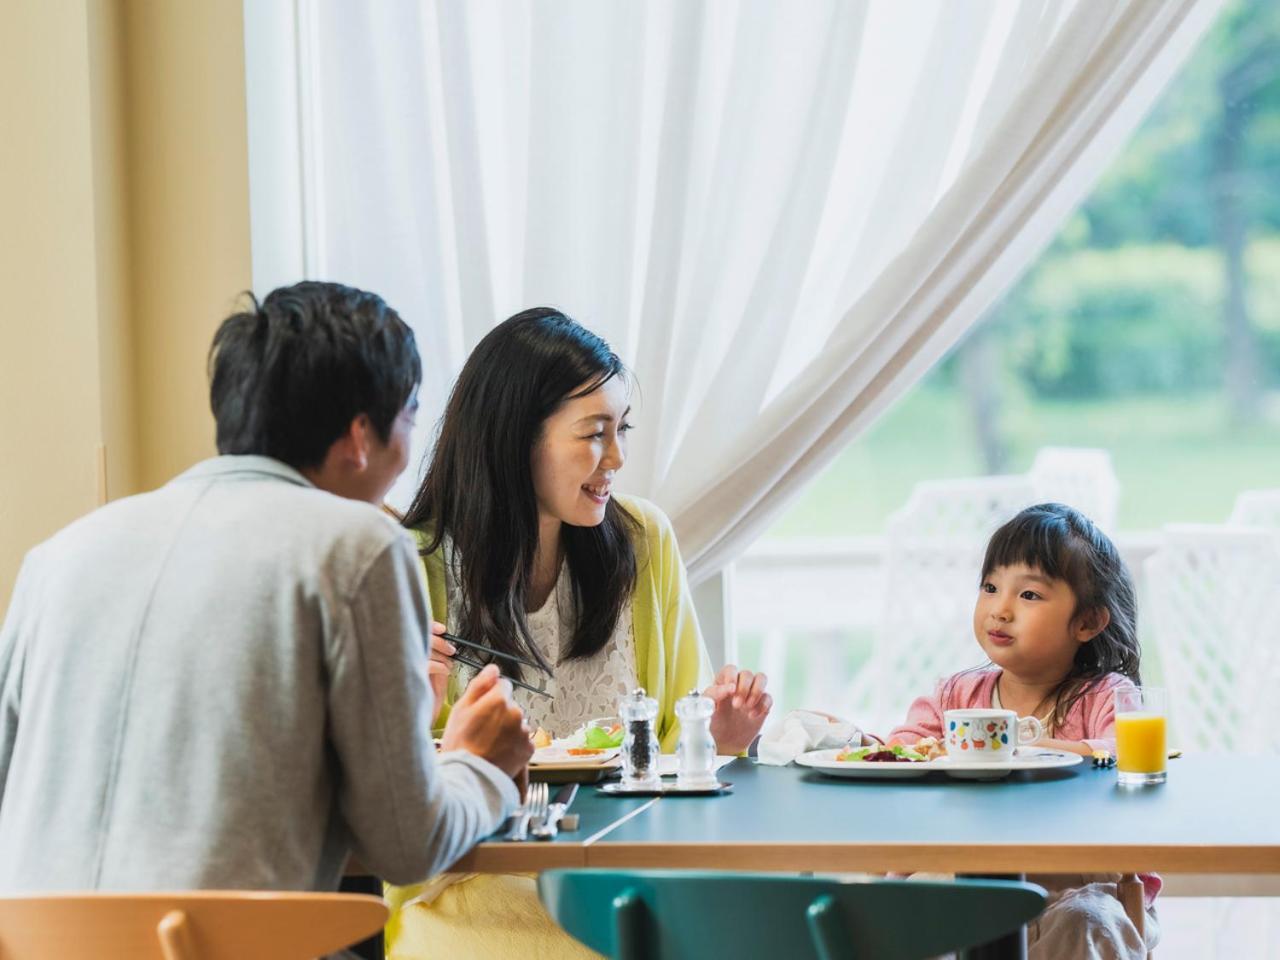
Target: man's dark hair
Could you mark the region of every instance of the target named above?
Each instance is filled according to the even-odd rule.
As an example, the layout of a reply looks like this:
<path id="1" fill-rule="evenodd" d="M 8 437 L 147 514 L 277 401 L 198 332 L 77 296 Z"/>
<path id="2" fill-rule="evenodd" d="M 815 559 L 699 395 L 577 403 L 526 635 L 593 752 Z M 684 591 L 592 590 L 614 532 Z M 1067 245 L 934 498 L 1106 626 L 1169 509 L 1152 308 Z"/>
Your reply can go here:
<path id="1" fill-rule="evenodd" d="M 208 361 L 218 453 L 269 456 L 299 469 L 320 466 L 332 444 L 343 435 L 358 415 L 366 414 L 379 437 L 388 442 L 393 423 L 421 381 L 421 363 L 412 331 L 378 295 L 336 283 L 307 281 L 274 290 L 260 303 L 249 293 L 252 309 L 229 316 L 215 334 Z"/>

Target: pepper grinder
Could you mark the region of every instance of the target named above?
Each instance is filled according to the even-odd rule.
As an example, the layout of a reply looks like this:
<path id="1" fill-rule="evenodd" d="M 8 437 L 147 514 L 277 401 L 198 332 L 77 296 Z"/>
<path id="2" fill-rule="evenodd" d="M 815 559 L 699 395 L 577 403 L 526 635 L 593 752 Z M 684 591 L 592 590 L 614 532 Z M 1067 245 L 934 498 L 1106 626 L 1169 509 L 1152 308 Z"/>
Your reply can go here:
<path id="1" fill-rule="evenodd" d="M 658 711 L 657 700 L 648 697 L 644 688 L 639 688 L 620 700 L 619 715 L 625 725 L 626 731 L 622 747 L 623 765 L 622 785 L 626 788 L 651 788 L 661 785 L 658 765 L 659 747 L 655 731 L 655 724 Z"/>
<path id="2" fill-rule="evenodd" d="M 715 771 L 716 746 L 710 731 L 710 723 L 715 705 L 711 699 L 694 690 L 677 702 L 676 713 L 681 725 L 677 749 L 678 763 L 677 786 L 682 789 L 707 789 L 719 786 Z"/>

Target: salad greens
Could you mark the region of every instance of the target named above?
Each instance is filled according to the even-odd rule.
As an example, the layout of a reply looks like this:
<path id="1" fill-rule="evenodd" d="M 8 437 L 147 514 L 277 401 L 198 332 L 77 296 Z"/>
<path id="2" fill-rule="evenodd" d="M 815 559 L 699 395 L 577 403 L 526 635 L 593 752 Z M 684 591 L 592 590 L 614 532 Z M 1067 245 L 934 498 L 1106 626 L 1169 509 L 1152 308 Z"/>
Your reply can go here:
<path id="1" fill-rule="evenodd" d="M 609 749 L 621 746 L 624 738 L 624 730 L 620 723 L 607 728 L 599 726 L 592 726 L 587 728 L 584 735 L 585 747 L 593 749 Z"/>
<path id="2" fill-rule="evenodd" d="M 910 747 L 899 744 L 887 746 L 877 744 L 841 752 L 835 757 L 839 761 L 864 761 L 870 759 L 888 761 L 922 762 L 928 760 L 925 756 Z"/>

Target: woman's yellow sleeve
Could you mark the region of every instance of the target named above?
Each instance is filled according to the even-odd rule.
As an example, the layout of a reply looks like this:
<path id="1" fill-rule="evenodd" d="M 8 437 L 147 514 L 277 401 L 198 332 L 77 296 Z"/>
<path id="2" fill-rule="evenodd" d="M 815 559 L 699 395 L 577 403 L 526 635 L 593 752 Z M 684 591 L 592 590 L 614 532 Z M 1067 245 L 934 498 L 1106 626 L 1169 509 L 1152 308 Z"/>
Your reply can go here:
<path id="1" fill-rule="evenodd" d="M 440 549 L 428 555 L 420 557 L 425 585 L 430 605 L 430 615 L 432 619 L 441 622 L 447 622 L 447 597 L 443 555 Z M 446 687 L 445 701 L 441 706 L 433 727 L 433 734 L 437 739 L 441 735 L 457 693 L 452 675 Z M 413 534 L 419 551 L 425 541 L 425 533 L 414 529 Z"/>
<path id="2" fill-rule="evenodd" d="M 642 677 L 648 676 L 649 692 L 659 701 L 658 734 L 663 752 L 674 752 L 680 728 L 675 713 L 675 703 L 692 690 L 703 690 L 712 680 L 710 663 L 699 627 L 685 570 L 670 521 L 656 506 L 640 500 L 630 500 L 625 506 L 644 526 L 644 552 L 633 608 L 638 663 L 649 667 L 640 671 Z"/>

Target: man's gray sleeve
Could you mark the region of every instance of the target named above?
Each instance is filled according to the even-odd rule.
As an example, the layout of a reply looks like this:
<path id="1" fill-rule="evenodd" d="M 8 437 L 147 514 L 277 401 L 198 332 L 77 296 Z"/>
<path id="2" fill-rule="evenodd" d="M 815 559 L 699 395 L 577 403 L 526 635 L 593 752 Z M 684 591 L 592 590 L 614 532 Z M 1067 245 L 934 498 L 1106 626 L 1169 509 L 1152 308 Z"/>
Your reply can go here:
<path id="1" fill-rule="evenodd" d="M 26 596 L 32 575 L 33 562 L 29 554 L 19 572 L 6 617 L 0 627 L 0 807 L 2 807 L 18 729 L 24 656 L 23 625 L 26 614 Z"/>
<path id="2" fill-rule="evenodd" d="M 493 832 L 520 801 L 513 780 L 485 760 L 461 752 L 438 758 L 431 740 L 432 712 L 426 645 L 431 620 L 428 597 L 410 540 L 399 538 L 376 557 L 359 580 L 330 649 L 329 711 L 332 739 L 342 770 L 340 801 L 357 859 L 375 874 L 397 885 L 418 882 L 450 866 L 479 840 Z"/>

